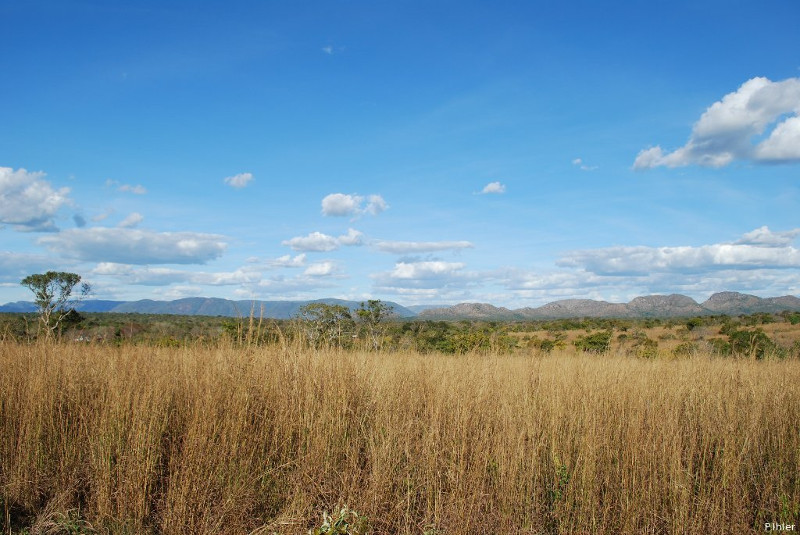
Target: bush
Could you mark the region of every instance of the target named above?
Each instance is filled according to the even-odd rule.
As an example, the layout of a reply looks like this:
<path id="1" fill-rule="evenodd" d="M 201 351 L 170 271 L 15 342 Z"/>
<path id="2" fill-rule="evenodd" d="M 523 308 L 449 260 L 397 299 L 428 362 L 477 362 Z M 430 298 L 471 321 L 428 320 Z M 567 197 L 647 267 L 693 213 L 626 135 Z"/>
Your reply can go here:
<path id="1" fill-rule="evenodd" d="M 605 331 L 601 331 L 580 337 L 573 342 L 575 347 L 585 352 L 600 353 L 604 353 L 609 350 L 612 332 L 607 330 Z"/>
<path id="2" fill-rule="evenodd" d="M 750 356 L 759 359 L 763 359 L 767 353 L 776 350 L 776 345 L 761 328 L 753 330 L 740 330 L 734 331 L 729 334 L 729 340 L 731 351 L 740 355 Z"/>

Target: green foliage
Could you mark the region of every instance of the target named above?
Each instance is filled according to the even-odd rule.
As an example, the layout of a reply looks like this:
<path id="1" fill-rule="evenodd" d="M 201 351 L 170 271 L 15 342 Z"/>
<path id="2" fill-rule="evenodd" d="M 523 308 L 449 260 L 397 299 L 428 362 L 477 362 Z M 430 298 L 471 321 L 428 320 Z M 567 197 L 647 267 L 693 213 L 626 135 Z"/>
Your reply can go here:
<path id="1" fill-rule="evenodd" d="M 363 535 L 367 532 L 368 526 L 368 519 L 345 506 L 339 512 L 338 517 L 334 518 L 326 512 L 323 512 L 322 519 L 322 523 L 319 527 L 309 530 L 308 535 Z"/>
<path id="2" fill-rule="evenodd" d="M 74 290 L 81 280 L 81 276 L 74 273 L 49 271 L 43 274 L 32 274 L 22 279 L 21 284 L 33 292 L 34 300 L 38 310 L 40 326 L 48 338 L 61 328 L 64 319 L 74 311 L 74 304 L 89 294 L 91 290 L 90 284 L 84 283 L 79 287 L 80 295 L 75 299 L 71 299 Z"/>
<path id="3" fill-rule="evenodd" d="M 743 356 L 749 356 L 758 359 L 762 359 L 770 352 L 774 351 L 776 347 L 775 343 L 770 339 L 762 329 L 758 328 L 753 330 L 737 330 L 732 332 L 728 335 L 730 347 L 732 352 Z"/>
<path id="4" fill-rule="evenodd" d="M 314 347 L 349 347 L 352 343 L 352 339 L 355 333 L 355 323 L 348 308 L 342 305 L 335 305 L 318 302 L 314 302 L 301 307 L 297 316 L 301 330 L 306 340 Z"/>
<path id="5" fill-rule="evenodd" d="M 691 356 L 698 351 L 698 347 L 696 343 L 690 342 L 683 342 L 677 346 L 673 350 L 673 355 L 682 357 Z"/>
<path id="6" fill-rule="evenodd" d="M 703 320 L 699 317 L 695 317 L 688 320 L 685 324 L 687 330 L 691 331 L 700 326 L 703 324 Z"/>
<path id="7" fill-rule="evenodd" d="M 644 339 L 639 341 L 634 347 L 636 352 L 636 356 L 643 358 L 653 358 L 657 357 L 658 353 L 658 342 L 649 338 L 645 337 Z"/>
<path id="8" fill-rule="evenodd" d="M 384 303 L 379 300 L 369 300 L 366 304 L 362 302 L 356 312 L 360 325 L 362 331 L 365 335 L 373 350 L 379 350 L 385 331 L 385 321 L 392 315 L 393 307 Z"/>
<path id="9" fill-rule="evenodd" d="M 577 338 L 573 343 L 575 347 L 585 352 L 598 353 L 604 353 L 608 351 L 610 347 L 610 343 L 613 333 L 609 329 L 604 331 L 600 331 Z"/>

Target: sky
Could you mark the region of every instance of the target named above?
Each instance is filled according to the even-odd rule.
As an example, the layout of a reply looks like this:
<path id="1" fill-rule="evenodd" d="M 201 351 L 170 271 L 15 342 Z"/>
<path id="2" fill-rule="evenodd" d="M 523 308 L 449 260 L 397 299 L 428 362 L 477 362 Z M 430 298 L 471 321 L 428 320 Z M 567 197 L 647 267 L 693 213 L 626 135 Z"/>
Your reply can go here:
<path id="1" fill-rule="evenodd" d="M 79 273 L 100 300 L 174 299 L 191 296 L 275 300 L 324 298 L 381 299 L 407 305 L 485 302 L 517 309 L 572 297 L 624 302 L 640 295 L 681 293 L 702 301 L 717 291 L 738 291 L 763 296 L 800 295 L 800 3 L 793 0 L 562 1 L 203 1 L 0 0 L 0 74 L 0 303 L 33 298 L 19 281 L 28 274 L 53 270 Z"/>

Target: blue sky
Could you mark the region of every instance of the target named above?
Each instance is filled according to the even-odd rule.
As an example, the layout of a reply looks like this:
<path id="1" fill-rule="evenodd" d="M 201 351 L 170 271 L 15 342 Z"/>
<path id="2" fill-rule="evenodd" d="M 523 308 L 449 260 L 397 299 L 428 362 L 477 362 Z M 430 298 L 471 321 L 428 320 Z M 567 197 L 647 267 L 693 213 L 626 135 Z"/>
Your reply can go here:
<path id="1" fill-rule="evenodd" d="M 94 286 L 94 298 L 127 299 L 205 296 L 243 299 L 376 298 L 407 304 L 485 302 L 517 308 L 571 297 L 626 301 L 637 295 L 683 293 L 702 301 L 715 291 L 734 290 L 765 296 L 800 294 L 800 31 L 800 4 L 794 1 L 589 2 L 353 1 L 303 2 L 107 2 L 87 1 L 0 1 L 4 31 L 0 59 L 0 303 L 31 298 L 19 282 L 25 275 L 52 269 L 79 273 Z"/>

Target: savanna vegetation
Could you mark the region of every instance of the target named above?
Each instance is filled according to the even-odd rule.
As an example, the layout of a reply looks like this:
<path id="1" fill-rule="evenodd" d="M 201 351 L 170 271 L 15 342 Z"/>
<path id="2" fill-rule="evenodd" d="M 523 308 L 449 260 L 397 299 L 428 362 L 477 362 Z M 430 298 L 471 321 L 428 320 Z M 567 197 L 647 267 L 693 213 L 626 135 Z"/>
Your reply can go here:
<path id="1" fill-rule="evenodd" d="M 311 308 L 292 321 L 131 315 L 81 314 L 59 326 L 60 337 L 36 336 L 36 317 L 4 315 L 0 345 L 0 523 L 3 533 L 298 534 L 650 533 L 763 532 L 765 523 L 800 524 L 800 367 L 797 318 L 793 314 L 648 320 L 567 320 L 525 323 L 388 321 L 373 304 L 374 314 Z"/>

